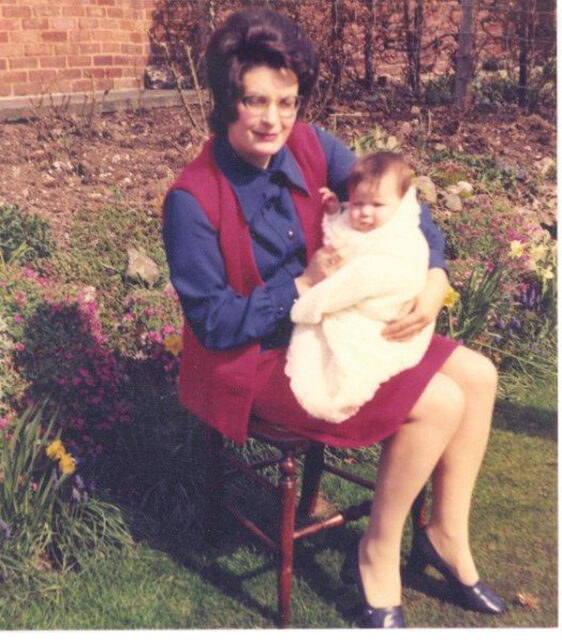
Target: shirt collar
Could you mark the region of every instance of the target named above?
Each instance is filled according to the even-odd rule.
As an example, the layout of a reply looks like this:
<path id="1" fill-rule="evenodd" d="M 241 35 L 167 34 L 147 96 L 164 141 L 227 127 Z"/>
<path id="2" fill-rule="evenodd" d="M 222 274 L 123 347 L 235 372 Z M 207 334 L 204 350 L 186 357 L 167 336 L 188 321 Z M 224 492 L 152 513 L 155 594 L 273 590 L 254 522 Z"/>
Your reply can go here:
<path id="1" fill-rule="evenodd" d="M 276 154 L 272 157 L 268 169 L 261 169 L 247 162 L 236 154 L 226 136 L 218 136 L 213 147 L 216 161 L 225 176 L 234 187 L 243 187 L 253 182 L 257 177 L 262 176 L 270 179 L 277 174 L 282 174 L 289 183 L 305 192 L 309 193 L 300 168 L 289 149 L 285 146 Z"/>

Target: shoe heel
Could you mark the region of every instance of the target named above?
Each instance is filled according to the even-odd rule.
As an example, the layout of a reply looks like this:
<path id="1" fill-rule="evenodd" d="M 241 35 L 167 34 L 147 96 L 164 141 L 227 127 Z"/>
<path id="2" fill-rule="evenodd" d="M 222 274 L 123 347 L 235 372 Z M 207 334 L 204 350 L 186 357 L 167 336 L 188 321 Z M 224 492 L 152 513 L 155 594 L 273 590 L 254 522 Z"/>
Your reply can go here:
<path id="1" fill-rule="evenodd" d="M 409 558 L 406 567 L 408 571 L 418 573 L 422 573 L 426 568 L 429 564 L 426 559 L 421 557 L 417 554 L 412 554 Z"/>

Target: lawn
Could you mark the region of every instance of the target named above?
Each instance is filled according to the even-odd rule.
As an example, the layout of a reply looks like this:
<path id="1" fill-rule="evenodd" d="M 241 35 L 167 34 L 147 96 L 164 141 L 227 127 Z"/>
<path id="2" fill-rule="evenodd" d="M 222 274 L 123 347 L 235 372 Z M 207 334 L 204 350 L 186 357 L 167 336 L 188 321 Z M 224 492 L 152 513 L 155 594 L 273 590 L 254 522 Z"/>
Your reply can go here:
<path id="1" fill-rule="evenodd" d="M 276 588 L 275 562 L 272 554 L 250 539 L 236 524 L 225 518 L 222 542 L 215 548 L 206 545 L 199 530 L 165 532 L 141 510 L 129 512 L 136 540 L 133 549 L 100 554 L 85 569 L 56 577 L 45 589 L 22 594 L 16 587 L 5 583 L 0 598 L 2 629 L 174 629 L 275 628 Z M 471 530 L 476 559 L 483 579 L 494 585 L 510 605 L 507 614 L 497 618 L 465 611 L 447 602 L 443 581 L 430 570 L 423 579 L 404 572 L 404 603 L 409 627 L 551 627 L 557 625 L 557 511 L 556 386 L 554 378 L 528 381 L 520 377 L 506 381 L 496 408 L 491 439 L 474 498 Z M 344 528 L 324 532 L 297 545 L 291 626 L 295 628 L 344 628 L 352 626 L 356 592 L 340 583 L 338 575 L 345 548 L 365 524 L 364 520 Z M 343 503 L 354 497 L 338 479 L 322 487 L 326 499 Z M 353 469 L 371 476 L 373 465 L 365 451 Z M 410 537 L 406 531 L 403 552 L 406 558 Z"/>

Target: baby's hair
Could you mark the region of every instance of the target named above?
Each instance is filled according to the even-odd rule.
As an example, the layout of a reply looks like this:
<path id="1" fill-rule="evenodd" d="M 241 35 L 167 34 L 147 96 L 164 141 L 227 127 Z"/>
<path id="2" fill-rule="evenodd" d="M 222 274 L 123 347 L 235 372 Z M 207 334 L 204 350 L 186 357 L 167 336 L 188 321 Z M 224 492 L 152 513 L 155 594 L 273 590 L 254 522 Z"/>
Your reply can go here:
<path id="1" fill-rule="evenodd" d="M 409 165 L 401 154 L 390 152 L 381 152 L 377 153 L 372 153 L 359 158 L 352 170 L 347 181 L 348 190 L 351 191 L 361 182 L 367 182 L 378 188 L 380 181 L 384 175 L 391 171 L 395 171 L 397 178 L 397 187 L 399 195 L 402 198 L 411 186 L 412 177 L 413 173 Z"/>

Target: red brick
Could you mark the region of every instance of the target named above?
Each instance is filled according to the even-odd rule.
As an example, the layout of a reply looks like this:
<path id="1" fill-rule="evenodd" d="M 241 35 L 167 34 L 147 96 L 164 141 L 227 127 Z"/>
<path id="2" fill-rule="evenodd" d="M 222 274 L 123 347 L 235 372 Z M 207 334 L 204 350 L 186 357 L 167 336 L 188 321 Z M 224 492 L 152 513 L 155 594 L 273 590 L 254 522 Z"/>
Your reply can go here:
<path id="1" fill-rule="evenodd" d="M 53 45 L 49 43 L 37 42 L 30 43 L 24 43 L 24 53 L 26 56 L 41 55 L 49 55 L 53 53 Z"/>
<path id="2" fill-rule="evenodd" d="M 122 53 L 132 55 L 143 55 L 143 49 L 142 45 L 133 44 L 129 44 L 123 43 L 121 46 Z"/>
<path id="3" fill-rule="evenodd" d="M 96 39 L 103 42 L 120 42 L 122 38 L 121 37 L 121 31 L 103 30 L 99 30 L 96 34 Z"/>
<path id="4" fill-rule="evenodd" d="M 84 9 L 86 9 L 86 14 L 87 16 L 98 17 L 105 17 L 106 15 L 106 10 L 104 7 L 94 6 L 88 6 Z"/>
<path id="5" fill-rule="evenodd" d="M 73 31 L 69 33 L 69 37 L 71 42 L 80 43 L 86 41 L 91 41 L 98 38 L 94 38 L 94 31 L 88 30 L 76 30 L 78 31 Z"/>
<path id="6" fill-rule="evenodd" d="M 24 54 L 24 44 L 16 43 L 9 44 L 0 44 L 0 57 L 4 57 L 23 56 Z"/>
<path id="7" fill-rule="evenodd" d="M 0 43 L 7 43 L 8 41 L 8 33 L 6 32 L 0 32 Z"/>
<path id="8" fill-rule="evenodd" d="M 80 17 L 85 15 L 85 9 L 82 7 L 68 6 L 70 7 L 62 7 L 62 16 L 67 17 Z"/>
<path id="9" fill-rule="evenodd" d="M 123 72 L 121 68 L 110 68 L 106 69 L 106 77 L 111 78 L 118 78 L 123 76 Z"/>
<path id="10" fill-rule="evenodd" d="M 28 18 L 32 16 L 31 7 L 5 6 L 2 9 L 2 15 L 7 18 L 13 17 L 14 18 Z"/>
<path id="11" fill-rule="evenodd" d="M 110 18 L 123 18 L 123 10 L 124 9 L 120 8 L 111 7 L 107 9 L 107 16 Z"/>
<path id="12" fill-rule="evenodd" d="M 84 77 L 101 78 L 105 78 L 106 74 L 105 69 L 101 68 L 96 68 L 94 67 L 92 68 L 84 71 Z"/>
<path id="13" fill-rule="evenodd" d="M 40 60 L 40 64 L 41 68 L 51 68 L 58 69 L 66 67 L 67 60 L 66 56 L 51 56 L 47 57 L 42 57 Z"/>
<path id="14" fill-rule="evenodd" d="M 0 18 L 0 30 L 12 31 L 20 28 L 20 19 L 4 19 Z"/>
<path id="15" fill-rule="evenodd" d="M 135 43 L 141 43 L 143 40 L 143 35 L 137 32 L 133 32 L 129 34 L 129 38 L 130 42 Z"/>
<path id="16" fill-rule="evenodd" d="M 130 78 L 119 78 L 114 80 L 114 87 L 116 90 L 123 89 L 135 89 L 139 87 L 139 80 Z"/>
<path id="17" fill-rule="evenodd" d="M 92 56 L 85 56 L 81 55 L 79 56 L 68 56 L 67 60 L 68 62 L 68 66 L 72 68 L 73 67 L 87 67 L 92 66 Z"/>
<path id="18" fill-rule="evenodd" d="M 39 62 L 37 58 L 29 57 L 22 57 L 18 58 L 9 58 L 9 66 L 11 70 L 20 69 L 33 69 L 38 67 Z"/>
<path id="19" fill-rule="evenodd" d="M 54 70 L 40 70 L 36 71 L 32 70 L 28 72 L 29 76 L 29 80 L 32 82 L 36 82 L 51 83 L 57 81 L 57 72 Z"/>
<path id="20" fill-rule="evenodd" d="M 13 90 L 12 85 L 6 82 L 0 82 L 0 95 L 1 97 L 5 97 L 13 95 Z"/>
<path id="21" fill-rule="evenodd" d="M 44 41 L 57 42 L 63 42 L 68 40 L 68 33 L 61 31 L 49 31 L 41 33 L 41 36 Z"/>
<path id="22" fill-rule="evenodd" d="M 121 53 L 121 46 L 119 43 L 115 42 L 104 42 L 102 46 L 102 51 L 107 54 L 110 53 L 112 54 L 117 53 Z"/>
<path id="23" fill-rule="evenodd" d="M 116 5 L 115 4 L 115 0 L 95 0 L 97 5 L 112 6 Z"/>
<path id="24" fill-rule="evenodd" d="M 44 5 L 38 6 L 33 8 L 33 15 L 36 16 L 52 17 L 61 15 L 61 11 L 62 7 L 60 6 L 51 6 Z"/>
<path id="25" fill-rule="evenodd" d="M 5 59 L 0 59 L 0 70 L 6 70 L 7 68 L 7 60 Z"/>
<path id="26" fill-rule="evenodd" d="M 94 56 L 93 59 L 94 65 L 98 66 L 111 65 L 113 64 L 113 56 L 109 55 L 100 55 L 98 56 Z"/>
<path id="27" fill-rule="evenodd" d="M 49 22 L 48 18 L 32 18 L 28 19 L 22 19 L 22 29 L 36 29 L 47 30 L 49 27 Z"/>
<path id="28" fill-rule="evenodd" d="M 82 78 L 83 72 L 81 69 L 59 69 L 59 78 L 66 80 L 74 80 Z"/>
<path id="29" fill-rule="evenodd" d="M 3 82 L 9 83 L 13 83 L 24 82 L 28 80 L 28 76 L 26 71 L 8 71 L 2 74 L 2 78 Z"/>
<path id="30" fill-rule="evenodd" d="M 72 91 L 75 92 L 86 91 L 90 91 L 92 87 L 91 80 L 85 79 L 77 80 L 72 82 Z M 99 82 L 94 84 L 95 89 L 99 90 L 108 88 L 112 88 L 113 84 L 112 80 L 100 79 Z"/>
<path id="31" fill-rule="evenodd" d="M 10 42 L 18 43 L 31 42 L 36 42 L 40 40 L 41 31 L 29 31 L 17 30 L 9 32 L 9 38 Z"/>
<path id="32" fill-rule="evenodd" d="M 82 29 L 95 29 L 99 28 L 99 19 L 95 18 L 83 18 L 79 19 L 79 28 Z"/>
<path id="33" fill-rule="evenodd" d="M 53 29 L 62 30 L 72 30 L 76 28 L 77 24 L 76 19 L 70 18 L 53 18 L 51 21 L 51 25 Z"/>
<path id="34" fill-rule="evenodd" d="M 102 44 L 94 42 L 91 43 L 87 42 L 83 42 L 76 45 L 79 50 L 80 54 L 87 54 L 100 53 L 102 50 Z"/>
<path id="35" fill-rule="evenodd" d="M 54 46 L 54 55 L 63 55 L 65 56 L 70 55 L 78 55 L 81 53 L 80 46 L 77 44 L 69 42 L 65 42 L 63 43 L 56 43 Z"/>
<path id="36" fill-rule="evenodd" d="M 12 94 L 17 96 L 20 95 L 38 95 L 44 92 L 44 85 L 40 83 L 34 83 L 26 82 L 24 83 L 17 83 L 12 85 Z"/>

